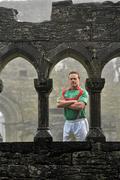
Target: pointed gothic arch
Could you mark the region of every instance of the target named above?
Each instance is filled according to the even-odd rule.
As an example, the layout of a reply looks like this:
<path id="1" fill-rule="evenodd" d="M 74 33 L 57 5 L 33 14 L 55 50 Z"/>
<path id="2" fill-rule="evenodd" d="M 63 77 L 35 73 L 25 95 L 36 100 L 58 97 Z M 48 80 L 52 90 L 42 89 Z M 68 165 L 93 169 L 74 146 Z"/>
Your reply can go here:
<path id="1" fill-rule="evenodd" d="M 26 44 L 22 43 L 13 44 L 15 43 L 11 44 L 7 46 L 4 47 L 0 53 L 0 70 L 1 70 L 13 59 L 17 57 L 22 57 L 30 63 L 32 64 L 36 71 L 37 71 L 38 65 L 38 63 L 36 59 L 36 54 L 38 54 L 34 47 L 31 46 L 33 45 L 28 45 L 25 43 Z"/>
<path id="2" fill-rule="evenodd" d="M 76 60 L 83 65 L 83 66 L 86 70 L 88 75 L 92 72 L 92 68 L 90 62 L 90 58 L 89 60 L 90 54 L 88 50 L 87 52 L 87 49 L 81 44 L 78 48 L 77 46 L 73 44 L 74 45 L 69 44 L 71 45 L 67 44 L 63 43 L 64 44 L 59 44 L 56 48 L 51 51 L 50 51 L 48 55 L 50 60 L 51 60 L 52 64 L 49 70 L 49 74 L 50 73 L 55 65 L 62 60 L 68 57 L 70 57 Z"/>

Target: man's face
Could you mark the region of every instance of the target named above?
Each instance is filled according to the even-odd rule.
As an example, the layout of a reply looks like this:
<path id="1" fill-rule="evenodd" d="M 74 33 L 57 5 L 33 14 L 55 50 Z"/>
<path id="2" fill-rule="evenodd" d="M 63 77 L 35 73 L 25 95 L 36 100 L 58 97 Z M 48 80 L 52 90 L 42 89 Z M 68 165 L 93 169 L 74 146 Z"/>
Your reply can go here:
<path id="1" fill-rule="evenodd" d="M 69 77 L 69 81 L 71 88 L 76 88 L 78 85 L 79 87 L 80 81 L 77 74 L 70 74 Z"/>

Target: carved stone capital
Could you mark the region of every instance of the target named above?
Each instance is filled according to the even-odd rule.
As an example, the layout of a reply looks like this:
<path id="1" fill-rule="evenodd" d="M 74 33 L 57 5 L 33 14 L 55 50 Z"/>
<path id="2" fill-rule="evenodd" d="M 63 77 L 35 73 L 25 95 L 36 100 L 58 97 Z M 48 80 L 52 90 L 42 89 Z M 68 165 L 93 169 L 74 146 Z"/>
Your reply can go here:
<path id="1" fill-rule="evenodd" d="M 105 79 L 103 78 L 88 78 L 90 79 L 86 79 L 86 90 L 91 93 L 91 92 L 96 93 L 100 93 L 103 88 L 105 83 Z"/>
<path id="2" fill-rule="evenodd" d="M 3 83 L 1 79 L 0 81 L 0 92 L 2 92 L 3 88 Z"/>
<path id="3" fill-rule="evenodd" d="M 52 79 L 43 80 L 35 79 L 34 80 L 34 84 L 35 88 L 38 93 L 44 93 L 48 94 L 52 91 L 53 83 Z"/>

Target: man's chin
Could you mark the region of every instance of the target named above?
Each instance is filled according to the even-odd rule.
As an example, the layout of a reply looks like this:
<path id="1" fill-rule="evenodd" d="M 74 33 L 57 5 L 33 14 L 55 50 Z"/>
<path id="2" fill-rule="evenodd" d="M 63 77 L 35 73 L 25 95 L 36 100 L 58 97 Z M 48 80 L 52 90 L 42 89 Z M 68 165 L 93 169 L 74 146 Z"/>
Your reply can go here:
<path id="1" fill-rule="evenodd" d="M 72 85 L 72 89 L 73 87 L 74 89 L 77 88 L 77 85 Z"/>

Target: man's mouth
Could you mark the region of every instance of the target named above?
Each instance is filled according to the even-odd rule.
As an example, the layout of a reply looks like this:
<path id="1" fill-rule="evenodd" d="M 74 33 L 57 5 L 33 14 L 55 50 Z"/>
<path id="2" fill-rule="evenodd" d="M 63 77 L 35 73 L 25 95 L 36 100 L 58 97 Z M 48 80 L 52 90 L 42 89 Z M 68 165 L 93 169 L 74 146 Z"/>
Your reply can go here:
<path id="1" fill-rule="evenodd" d="M 72 83 L 72 85 L 76 85 L 76 83 Z"/>

